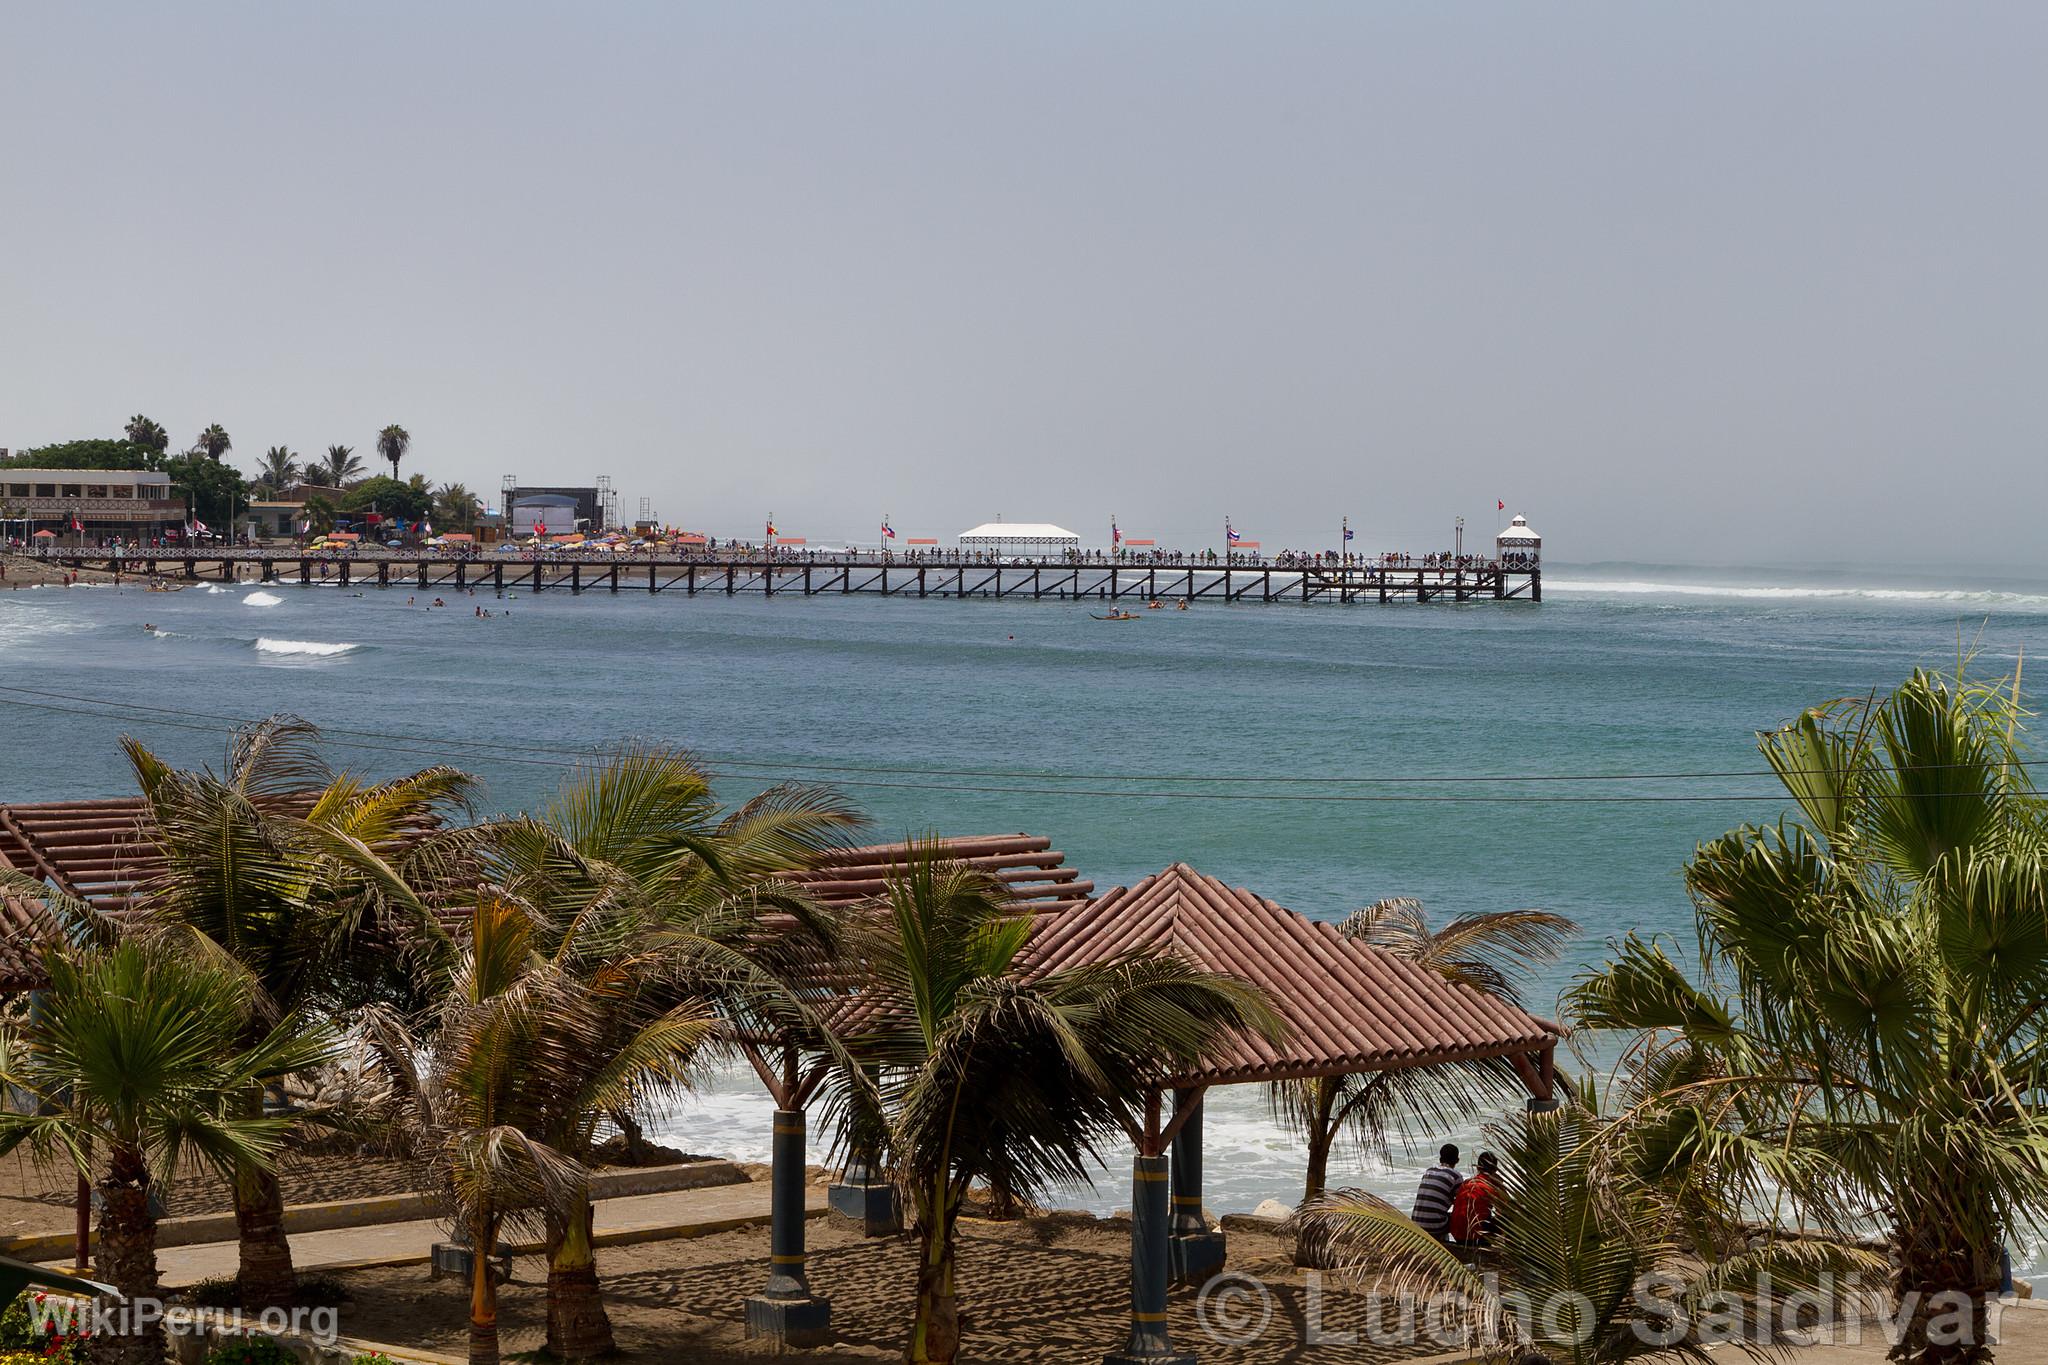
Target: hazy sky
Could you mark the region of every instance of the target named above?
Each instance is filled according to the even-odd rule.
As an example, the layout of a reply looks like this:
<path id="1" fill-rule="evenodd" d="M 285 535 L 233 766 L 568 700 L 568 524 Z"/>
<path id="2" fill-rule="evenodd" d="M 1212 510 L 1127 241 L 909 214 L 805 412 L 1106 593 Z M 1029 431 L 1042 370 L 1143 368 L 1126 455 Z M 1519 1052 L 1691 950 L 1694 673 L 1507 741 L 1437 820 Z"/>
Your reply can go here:
<path id="1" fill-rule="evenodd" d="M 480 489 L 612 474 L 624 508 L 714 532 L 871 538 L 885 511 L 903 535 L 950 535 L 997 512 L 1105 537 L 1112 510 L 1128 534 L 1208 545 L 1226 514 L 1264 545 L 1328 545 L 1347 512 L 1366 547 L 1442 545 L 1457 514 L 1490 536 L 1497 498 L 1530 515 L 1556 558 L 1726 561 L 1889 556 L 2035 561 L 2044 512 L 2044 325 L 2048 325 L 2048 6 L 1423 4 L 573 5 L 0 4 L 0 446 L 112 433 L 136 410 L 165 421 L 181 445 L 210 420 L 229 427 L 244 468 L 275 442 L 309 455 L 402 421 L 415 436 L 412 467 Z"/>

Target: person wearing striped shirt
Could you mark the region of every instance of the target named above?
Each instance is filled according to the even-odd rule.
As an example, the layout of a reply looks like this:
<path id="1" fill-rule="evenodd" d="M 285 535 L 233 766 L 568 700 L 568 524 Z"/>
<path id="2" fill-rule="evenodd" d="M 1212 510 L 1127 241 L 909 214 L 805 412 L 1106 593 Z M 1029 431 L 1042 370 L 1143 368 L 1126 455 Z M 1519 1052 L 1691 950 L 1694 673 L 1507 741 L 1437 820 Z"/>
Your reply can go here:
<path id="1" fill-rule="evenodd" d="M 1411 1215 L 1414 1222 L 1440 1240 L 1448 1238 L 1451 1208 L 1462 1179 L 1457 1169 L 1460 1153 L 1455 1144 L 1446 1144 L 1440 1149 L 1438 1165 L 1427 1170 L 1421 1179 Z"/>

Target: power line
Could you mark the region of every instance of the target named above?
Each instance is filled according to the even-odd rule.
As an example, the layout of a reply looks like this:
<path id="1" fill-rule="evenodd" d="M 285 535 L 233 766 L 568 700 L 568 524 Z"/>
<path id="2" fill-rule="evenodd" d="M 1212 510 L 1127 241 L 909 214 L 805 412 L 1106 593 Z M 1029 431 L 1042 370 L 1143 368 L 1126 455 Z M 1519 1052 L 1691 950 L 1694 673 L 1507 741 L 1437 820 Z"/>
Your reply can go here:
<path id="1" fill-rule="evenodd" d="M 757 769 L 778 773 L 792 771 L 930 777 L 981 777 L 1015 781 L 1074 781 L 1131 783 L 1195 782 L 1208 784 L 1349 786 L 1356 785 L 1459 785 L 1690 781 L 1780 776 L 1770 768 L 1619 773 L 1307 776 L 1287 774 L 1189 774 L 1073 772 L 828 763 L 805 759 L 753 760 L 711 751 L 694 751 L 699 757 L 731 769 Z M 574 763 L 566 759 L 532 759 L 532 746 L 479 739 L 450 740 L 420 734 L 322 725 L 322 737 L 349 736 L 410 746 L 434 746 L 475 758 L 478 749 L 506 751 L 507 762 Z M 203 720 L 236 727 L 251 723 L 251 718 L 0 684 L 0 692 L 128 711 Z M 1910 766 L 1886 771 L 1938 771 L 1974 766 L 1961 763 Z M 1788 770 L 1785 775 L 1823 775 L 1812 770 Z M 593 748 L 588 756 L 601 757 L 604 750 Z"/>
<path id="2" fill-rule="evenodd" d="M 1031 787 L 915 781 L 905 782 L 844 778 L 835 780 L 835 786 L 1039 797 L 1214 801 L 1258 803 L 1574 805 L 1788 803 L 1792 798 L 1784 792 L 1753 794 L 1625 794 L 1586 796 L 1520 795 L 1445 795 L 1155 790 Z M 0 702 L 41 711 L 231 736 L 244 722 L 181 719 L 169 708 L 131 707 L 132 711 L 164 711 L 164 715 L 121 715 L 119 703 L 96 703 L 110 710 L 92 710 L 0 694 Z M 468 741 L 429 740 L 415 736 L 414 741 L 399 746 L 349 738 L 331 740 L 339 747 L 473 762 L 477 757 Z M 488 754 L 486 761 L 570 770 L 585 766 L 590 758 L 542 758 L 529 751 L 521 754 Z M 761 781 L 760 774 L 711 771 L 706 776 Z M 1925 794 L 1930 797 L 1983 795 L 1965 792 Z M 0 687 L 0 693 L 26 690 Z M 2023 794 L 2040 795 L 2029 788 Z"/>

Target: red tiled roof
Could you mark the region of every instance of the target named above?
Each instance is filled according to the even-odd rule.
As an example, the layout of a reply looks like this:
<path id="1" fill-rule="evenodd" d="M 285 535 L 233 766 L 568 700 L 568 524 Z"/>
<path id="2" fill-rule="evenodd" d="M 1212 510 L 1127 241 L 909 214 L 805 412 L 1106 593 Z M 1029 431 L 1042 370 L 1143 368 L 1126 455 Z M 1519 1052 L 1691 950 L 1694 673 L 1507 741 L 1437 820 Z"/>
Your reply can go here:
<path id="1" fill-rule="evenodd" d="M 1175 950 L 1197 965 L 1259 986 L 1288 1028 L 1278 1045 L 1253 1037 L 1236 1038 L 1204 1067 L 1172 1082 L 1179 1085 L 1224 1084 L 1395 1069 L 1455 1060 L 1540 1055 L 1558 1041 L 1554 1026 L 1466 986 L 1452 984 L 1389 951 L 1341 936 L 1330 923 L 1313 921 L 1276 903 L 1177 863 L 1129 888 L 1116 887 L 1097 899 L 1041 918 L 1023 956 L 1027 971 L 1038 972 L 1106 960 L 1137 949 Z"/>
<path id="2" fill-rule="evenodd" d="M 907 871 L 913 849 L 925 848 L 943 860 L 955 861 L 989 874 L 1007 889 L 1010 899 L 1021 909 L 1052 912 L 1085 902 L 1094 890 L 1094 882 L 1080 880 L 1078 870 L 1064 866 L 1064 854 L 1052 849 L 1050 839 L 1021 834 L 964 836 L 909 843 L 904 842 L 829 850 L 817 858 L 812 871 L 792 875 L 788 879 L 806 887 L 821 902 L 838 908 L 885 894 L 889 881 Z"/>

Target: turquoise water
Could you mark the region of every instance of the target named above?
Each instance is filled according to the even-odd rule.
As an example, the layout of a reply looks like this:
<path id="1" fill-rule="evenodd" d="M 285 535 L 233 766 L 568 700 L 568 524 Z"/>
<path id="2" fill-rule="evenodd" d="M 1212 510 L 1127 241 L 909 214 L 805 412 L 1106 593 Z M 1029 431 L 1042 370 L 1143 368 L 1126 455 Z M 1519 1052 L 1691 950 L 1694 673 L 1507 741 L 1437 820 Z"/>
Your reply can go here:
<path id="1" fill-rule="evenodd" d="M 192 588 L 176 594 L 49 589 L 0 593 L 0 684 L 55 694 L 0 708 L 0 794 L 11 801 L 122 793 L 127 785 L 116 737 L 131 732 L 178 762 L 217 761 L 224 740 L 215 717 L 285 712 L 379 737 L 335 754 L 378 773 L 447 759 L 482 774 L 495 810 L 533 803 L 579 751 L 630 736 L 684 743 L 707 755 L 735 800 L 758 788 L 760 772 L 841 782 L 873 816 L 873 837 L 1024 830 L 1048 835 L 1098 886 L 1126 883 L 1177 859 L 1322 918 L 1389 895 L 1418 896 L 1437 915 L 1535 905 L 1575 917 L 1586 932 L 1571 958 L 1529 992 L 1539 1007 L 1611 936 L 1637 928 L 1689 935 L 1691 917 L 1676 873 L 1697 841 L 1781 808 L 1763 776 L 1495 783 L 1480 778 L 1757 772 L 1751 735 L 1822 699 L 1886 688 L 1917 664 L 1952 667 L 1966 645 L 1995 673 L 2048 650 L 2048 598 L 2024 583 L 1915 583 L 1842 573 L 1712 576 L 1702 571 L 1605 566 L 1552 572 L 1543 605 L 1210 607 L 1098 624 L 1077 604 L 643 596 L 450 597 L 442 610 L 402 590 Z M 1247 1091 L 1217 1098 L 1210 1119 L 1212 1195 L 1227 1210 L 1290 1194 L 1301 1163 Z M 766 1101 L 734 1075 L 668 1125 L 686 1145 L 756 1157 L 766 1149 Z M 1126 1197 L 1113 1180 L 1076 1200 L 1108 1208 Z M 1408 1175 L 1354 1166 L 1351 1177 L 1405 1187 Z"/>

